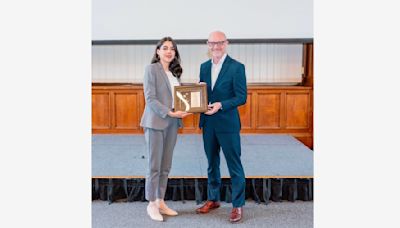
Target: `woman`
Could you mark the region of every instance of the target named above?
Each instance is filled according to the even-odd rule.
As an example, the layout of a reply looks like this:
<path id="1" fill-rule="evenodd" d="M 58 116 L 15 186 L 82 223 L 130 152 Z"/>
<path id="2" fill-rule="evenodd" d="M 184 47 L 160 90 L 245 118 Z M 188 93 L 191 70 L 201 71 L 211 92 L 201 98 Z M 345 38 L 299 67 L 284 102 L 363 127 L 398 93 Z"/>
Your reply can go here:
<path id="1" fill-rule="evenodd" d="M 149 157 L 148 161 L 149 167 L 146 178 L 145 191 L 146 198 L 149 202 L 147 208 L 147 212 L 151 219 L 158 221 L 163 221 L 162 214 L 176 216 L 178 213 L 170 208 L 165 204 L 164 199 L 168 179 L 168 175 L 171 167 L 173 150 L 176 143 L 178 127 L 182 126 L 182 119 L 191 113 L 173 110 L 173 87 L 180 85 L 180 77 L 182 73 L 182 68 L 180 64 L 180 57 L 176 44 L 171 37 L 165 37 L 158 42 L 150 65 L 146 67 L 145 72 L 143 85 L 146 105 L 141 121 L 140 126 L 144 128 L 146 147 Z"/>

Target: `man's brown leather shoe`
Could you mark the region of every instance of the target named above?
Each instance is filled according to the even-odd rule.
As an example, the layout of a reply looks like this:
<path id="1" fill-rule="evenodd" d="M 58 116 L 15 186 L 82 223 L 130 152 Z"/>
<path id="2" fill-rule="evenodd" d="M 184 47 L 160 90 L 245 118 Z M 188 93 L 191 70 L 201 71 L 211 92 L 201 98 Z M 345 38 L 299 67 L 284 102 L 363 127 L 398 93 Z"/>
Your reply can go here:
<path id="1" fill-rule="evenodd" d="M 218 202 L 210 201 L 206 201 L 206 203 L 202 206 L 200 208 L 196 209 L 196 213 L 209 213 L 211 209 L 212 210 L 215 209 L 219 207 L 220 207 L 220 203 Z"/>
<path id="2" fill-rule="evenodd" d="M 240 208 L 233 208 L 231 212 L 230 218 L 230 222 L 233 223 L 239 222 L 242 218 L 243 211 L 242 207 L 238 207 Z"/>

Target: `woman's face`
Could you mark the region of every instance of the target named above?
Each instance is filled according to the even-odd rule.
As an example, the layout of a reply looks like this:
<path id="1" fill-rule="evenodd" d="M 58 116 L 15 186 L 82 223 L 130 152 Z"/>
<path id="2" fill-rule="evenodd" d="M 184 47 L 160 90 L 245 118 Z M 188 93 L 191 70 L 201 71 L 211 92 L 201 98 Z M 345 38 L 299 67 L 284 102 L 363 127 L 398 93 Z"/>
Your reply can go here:
<path id="1" fill-rule="evenodd" d="M 162 62 L 167 63 L 171 63 L 172 61 L 175 57 L 175 49 L 171 41 L 165 41 L 159 49 L 157 49 L 157 54 L 159 55 L 161 63 Z"/>

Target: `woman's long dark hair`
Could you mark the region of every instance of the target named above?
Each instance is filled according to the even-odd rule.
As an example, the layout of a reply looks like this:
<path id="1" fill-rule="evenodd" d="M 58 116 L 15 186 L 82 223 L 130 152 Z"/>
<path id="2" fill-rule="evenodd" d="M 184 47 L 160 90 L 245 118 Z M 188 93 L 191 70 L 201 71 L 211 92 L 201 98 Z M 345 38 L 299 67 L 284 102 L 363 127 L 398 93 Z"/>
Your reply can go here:
<path id="1" fill-rule="evenodd" d="M 165 37 L 161 39 L 157 44 L 154 55 L 151 61 L 151 63 L 153 63 L 160 62 L 160 58 L 157 53 L 157 50 L 159 50 L 163 44 L 164 42 L 168 41 L 172 42 L 173 46 L 175 50 L 175 56 L 169 66 L 169 69 L 174 76 L 178 78 L 182 75 L 183 70 L 180 64 L 181 61 L 180 56 L 178 51 L 177 46 L 174 40 L 170 37 Z"/>

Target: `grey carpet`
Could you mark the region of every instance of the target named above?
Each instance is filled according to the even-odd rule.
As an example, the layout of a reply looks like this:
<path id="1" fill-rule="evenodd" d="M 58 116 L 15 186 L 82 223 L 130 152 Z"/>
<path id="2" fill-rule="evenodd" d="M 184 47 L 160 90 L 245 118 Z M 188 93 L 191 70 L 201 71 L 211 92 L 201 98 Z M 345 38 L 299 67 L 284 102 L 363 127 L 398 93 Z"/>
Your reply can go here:
<path id="1" fill-rule="evenodd" d="M 180 201 L 166 201 L 169 206 L 178 211 L 179 215 L 175 217 L 164 216 L 165 222 L 160 222 L 152 221 L 148 216 L 146 212 L 147 202 L 118 203 L 114 203 L 110 205 L 104 201 L 92 201 L 92 228 L 122 228 L 145 227 L 189 227 L 193 228 L 200 227 L 232 227 L 228 220 L 228 218 L 231 208 L 231 204 L 222 203 L 222 207 L 204 215 L 197 215 L 194 210 L 198 207 L 194 201 L 188 201 L 184 204 Z M 258 227 L 281 228 L 313 228 L 313 202 L 305 202 L 301 201 L 291 202 L 280 202 L 278 203 L 272 202 L 267 206 L 264 204 L 257 204 L 252 201 L 247 201 L 244 210 L 244 219 L 242 223 L 233 225 L 236 227 Z"/>
<path id="2" fill-rule="evenodd" d="M 241 135 L 242 159 L 246 177 L 251 176 L 313 176 L 313 151 L 308 148 L 292 136 L 288 135 L 263 135 L 246 134 Z M 147 157 L 144 146 L 145 144 L 143 135 L 92 135 L 92 177 L 105 176 L 140 176 L 144 177 L 147 169 Z M 184 134 L 178 136 L 177 144 L 174 151 L 172 168 L 169 177 L 207 177 L 207 161 L 203 147 L 203 143 L 202 136 L 198 134 Z M 221 173 L 222 177 L 229 177 L 225 159 L 221 151 Z"/>

